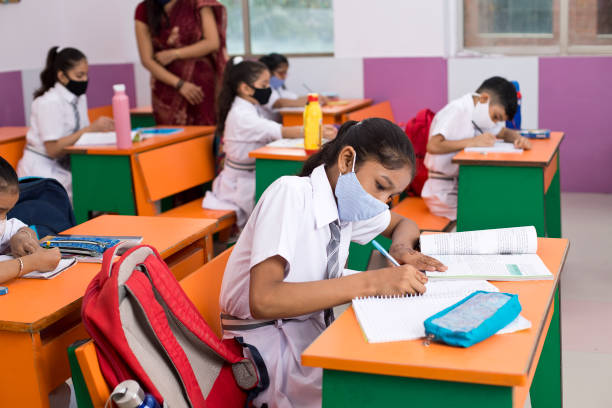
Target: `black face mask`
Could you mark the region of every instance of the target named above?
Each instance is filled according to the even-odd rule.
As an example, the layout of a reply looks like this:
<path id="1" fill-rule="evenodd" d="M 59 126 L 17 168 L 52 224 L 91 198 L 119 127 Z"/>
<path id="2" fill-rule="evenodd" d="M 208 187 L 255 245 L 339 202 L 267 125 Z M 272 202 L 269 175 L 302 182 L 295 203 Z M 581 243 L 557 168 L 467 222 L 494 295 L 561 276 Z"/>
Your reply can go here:
<path id="1" fill-rule="evenodd" d="M 267 104 L 270 98 L 272 91 L 273 90 L 269 87 L 265 88 L 256 88 L 252 86 L 250 87 L 255 91 L 253 95 L 252 96 L 260 105 L 264 105 Z"/>
<path id="2" fill-rule="evenodd" d="M 70 92 L 77 96 L 77 97 L 82 95 L 86 92 L 88 84 L 88 80 L 82 81 L 75 81 L 69 78 L 67 74 L 65 73 L 64 73 L 69 80 L 69 81 L 65 86 Z"/>

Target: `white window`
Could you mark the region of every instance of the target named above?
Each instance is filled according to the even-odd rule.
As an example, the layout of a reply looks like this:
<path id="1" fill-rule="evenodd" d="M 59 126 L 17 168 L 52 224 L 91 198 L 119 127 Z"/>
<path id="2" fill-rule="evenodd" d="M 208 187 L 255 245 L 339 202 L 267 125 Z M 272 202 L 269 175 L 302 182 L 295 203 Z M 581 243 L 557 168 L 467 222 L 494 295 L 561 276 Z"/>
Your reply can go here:
<path id="1" fill-rule="evenodd" d="M 228 12 L 227 44 L 229 55 L 259 55 L 274 52 L 292 55 L 300 54 L 319 55 L 328 55 L 333 53 L 333 21 L 332 0 L 219 0 L 225 5 Z"/>

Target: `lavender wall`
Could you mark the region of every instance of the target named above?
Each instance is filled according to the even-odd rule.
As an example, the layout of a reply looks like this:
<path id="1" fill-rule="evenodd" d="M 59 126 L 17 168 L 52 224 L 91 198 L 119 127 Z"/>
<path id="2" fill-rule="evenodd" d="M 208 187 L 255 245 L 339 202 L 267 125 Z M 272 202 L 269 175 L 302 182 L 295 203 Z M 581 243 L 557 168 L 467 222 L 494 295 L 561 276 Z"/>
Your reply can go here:
<path id="1" fill-rule="evenodd" d="M 0 126 L 25 126 L 25 117 L 23 96 L 22 89 L 22 77 L 20 71 L 13 71 L 9 72 L 0 72 Z"/>
<path id="2" fill-rule="evenodd" d="M 612 193 L 612 129 L 611 125 L 612 111 L 612 57 L 541 57 L 539 61 L 539 127 L 565 131 L 566 136 L 560 147 L 561 169 L 561 186 L 563 191 Z"/>
<path id="3" fill-rule="evenodd" d="M 416 115 L 418 111 L 424 108 L 429 108 L 436 111 L 442 108 L 447 102 L 447 60 L 443 58 L 431 57 L 433 58 L 364 58 L 364 97 L 373 98 L 375 102 L 390 101 L 397 122 L 406 122 Z"/>
<path id="4" fill-rule="evenodd" d="M 122 83 L 126 85 L 126 92 L 129 98 L 131 107 L 137 106 L 134 70 L 133 64 L 129 63 L 127 64 L 110 64 L 90 65 L 89 70 L 89 84 L 87 93 L 88 107 L 92 108 L 111 104 L 113 93 L 112 85 Z"/>

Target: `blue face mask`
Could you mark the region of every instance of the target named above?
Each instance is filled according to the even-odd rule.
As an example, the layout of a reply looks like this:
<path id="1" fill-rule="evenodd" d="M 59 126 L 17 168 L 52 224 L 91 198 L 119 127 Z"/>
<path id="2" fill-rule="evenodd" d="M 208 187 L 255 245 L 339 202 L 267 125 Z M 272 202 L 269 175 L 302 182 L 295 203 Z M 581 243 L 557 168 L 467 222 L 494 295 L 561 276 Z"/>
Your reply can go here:
<path id="1" fill-rule="evenodd" d="M 280 79 L 280 78 L 273 75 L 270 78 L 270 86 L 274 89 L 278 89 L 283 87 L 285 83 L 285 80 Z"/>
<path id="2" fill-rule="evenodd" d="M 341 174 L 336 182 L 335 193 L 337 200 L 339 219 L 342 222 L 349 222 L 366 220 L 374 217 L 389 209 L 386 204 L 378 200 L 364 190 L 359 181 L 354 170 L 356 158 L 355 155 L 352 171 L 345 174 Z"/>

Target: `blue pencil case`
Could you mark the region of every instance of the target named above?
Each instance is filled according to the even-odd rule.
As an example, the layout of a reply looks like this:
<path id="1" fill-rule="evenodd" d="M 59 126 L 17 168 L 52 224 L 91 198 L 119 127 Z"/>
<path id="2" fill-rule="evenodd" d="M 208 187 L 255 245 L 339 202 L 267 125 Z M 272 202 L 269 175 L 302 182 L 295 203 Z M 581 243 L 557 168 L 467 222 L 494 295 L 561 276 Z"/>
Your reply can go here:
<path id="1" fill-rule="evenodd" d="M 521 129 L 520 132 L 521 136 L 528 138 L 535 139 L 545 139 L 550 138 L 550 130 L 548 129 L 530 129 L 532 130 L 525 129 Z"/>
<path id="2" fill-rule="evenodd" d="M 460 347 L 468 347 L 484 340 L 493 335 L 513 321 L 521 313 L 521 307 L 517 295 L 513 294 L 496 292 L 477 291 L 468 296 L 457 303 L 430 317 L 424 323 L 427 341 L 433 340 Z"/>

